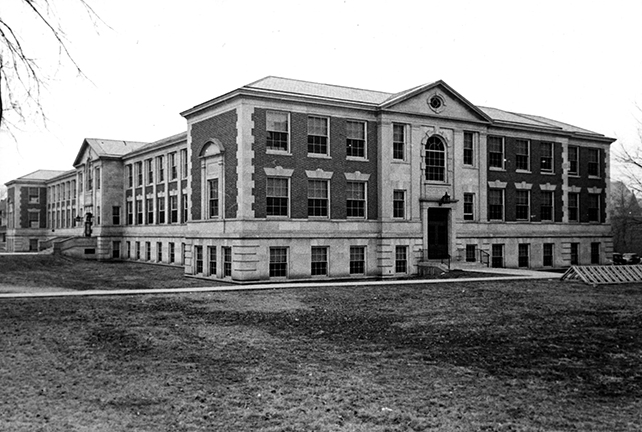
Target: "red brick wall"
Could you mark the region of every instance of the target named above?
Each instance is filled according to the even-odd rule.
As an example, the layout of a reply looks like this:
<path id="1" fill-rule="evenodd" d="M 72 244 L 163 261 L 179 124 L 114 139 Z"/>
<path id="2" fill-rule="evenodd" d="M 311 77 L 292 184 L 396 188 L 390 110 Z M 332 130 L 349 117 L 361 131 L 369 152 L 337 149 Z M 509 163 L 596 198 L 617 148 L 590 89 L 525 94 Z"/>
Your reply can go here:
<path id="1" fill-rule="evenodd" d="M 531 173 L 516 172 L 516 138 L 510 137 L 504 137 L 505 171 L 488 170 L 488 182 L 497 180 L 508 183 L 505 192 L 505 221 L 516 221 L 516 189 L 514 183 L 526 182 L 532 184 L 530 208 L 532 222 L 540 221 L 540 215 L 541 197 L 539 185 L 548 183 L 558 186 L 554 192 L 554 202 L 555 222 L 561 222 L 563 218 L 562 163 L 562 146 L 559 142 L 554 144 L 554 174 L 541 174 L 540 169 L 540 144 L 547 141 L 530 140 L 530 161 Z"/>
<path id="2" fill-rule="evenodd" d="M 32 186 L 38 188 L 39 196 L 39 204 L 29 204 L 29 186 L 22 186 L 20 189 L 20 204 L 21 210 L 19 219 L 21 228 L 29 228 L 28 210 L 33 209 L 39 209 L 39 228 L 47 228 L 47 191 L 46 187 Z"/>
<path id="3" fill-rule="evenodd" d="M 255 144 L 255 171 L 254 175 L 255 217 L 260 218 L 266 217 L 266 176 L 263 167 L 273 168 L 277 166 L 294 170 L 290 185 L 291 218 L 308 218 L 307 195 L 307 177 L 305 171 L 320 169 L 334 173 L 330 182 L 330 217 L 334 219 L 346 219 L 346 179 L 344 174 L 359 171 L 370 176 L 367 188 L 368 219 L 378 219 L 377 194 L 377 166 L 378 150 L 376 122 L 367 122 L 367 161 L 350 161 L 346 159 L 346 118 L 330 117 L 330 134 L 329 139 L 330 159 L 309 157 L 307 150 L 307 114 L 294 112 L 290 113 L 290 139 L 291 155 L 270 154 L 266 153 L 266 109 L 256 109 L 253 115 Z"/>
<path id="4" fill-rule="evenodd" d="M 579 177 L 569 177 L 569 185 L 583 188 L 580 194 L 580 222 L 589 222 L 589 208 L 588 204 L 589 198 L 589 191 L 585 188 L 598 188 L 602 189 L 600 204 L 601 212 L 600 220 L 604 221 L 606 217 L 606 182 L 604 173 L 606 168 L 604 157 L 605 155 L 604 150 L 600 150 L 600 162 L 599 171 L 601 175 L 601 179 L 589 178 L 588 174 L 589 152 L 588 148 L 579 148 L 579 161 L 578 165 L 579 173 Z"/>
<path id="5" fill-rule="evenodd" d="M 213 138 L 219 139 L 225 148 L 224 156 L 225 160 L 225 218 L 235 218 L 238 209 L 237 198 L 237 138 L 237 110 L 233 110 L 193 124 L 191 128 L 191 158 L 192 166 L 191 170 L 192 178 L 191 213 L 193 220 L 201 220 L 201 165 L 200 154 L 207 140 Z"/>

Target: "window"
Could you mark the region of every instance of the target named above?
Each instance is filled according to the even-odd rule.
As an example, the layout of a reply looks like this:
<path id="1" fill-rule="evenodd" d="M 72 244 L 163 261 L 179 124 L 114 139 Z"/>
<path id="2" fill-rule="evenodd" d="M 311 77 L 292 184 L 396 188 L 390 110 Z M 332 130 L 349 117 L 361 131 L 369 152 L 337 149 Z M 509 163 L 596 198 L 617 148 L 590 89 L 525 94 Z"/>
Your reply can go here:
<path id="1" fill-rule="evenodd" d="M 87 190 L 88 191 L 92 190 L 93 188 L 93 170 L 91 167 L 91 161 L 86 169 Z M 60 194 L 58 196 L 60 199 Z"/>
<path id="2" fill-rule="evenodd" d="M 183 244 L 181 241 L 180 259 L 180 264 L 183 265 L 185 264 L 186 246 L 184 242 Z"/>
<path id="3" fill-rule="evenodd" d="M 180 150 L 181 166 L 182 164 L 181 177 L 183 178 L 187 178 L 188 176 L 188 165 L 187 150 L 185 149 Z"/>
<path id="4" fill-rule="evenodd" d="M 395 273 L 407 273 L 407 246 L 395 246 Z"/>
<path id="5" fill-rule="evenodd" d="M 136 241 L 135 244 L 135 250 L 136 256 L 134 257 L 138 260 L 140 260 L 141 256 L 141 246 L 139 241 Z"/>
<path id="6" fill-rule="evenodd" d="M 318 117 L 308 116 L 308 154 L 317 154 L 328 155 L 328 119 L 323 117 Z"/>
<path id="7" fill-rule="evenodd" d="M 185 223 L 188 221 L 188 201 L 187 194 L 182 194 L 183 214 L 183 218 L 182 222 Z"/>
<path id="8" fill-rule="evenodd" d="M 365 218 L 366 190 L 366 184 L 363 182 L 347 182 L 347 204 L 346 202 L 347 217 L 361 218 Z"/>
<path id="9" fill-rule="evenodd" d="M 96 189 L 99 190 L 101 189 L 101 183 L 100 168 L 96 167 L 98 168 L 95 168 L 95 179 Z"/>
<path id="10" fill-rule="evenodd" d="M 154 180 L 153 159 L 149 159 L 145 161 L 146 170 L 147 174 L 147 184 L 149 185 L 153 184 Z"/>
<path id="11" fill-rule="evenodd" d="M 231 277 L 232 275 L 232 248 L 230 247 L 222 247 L 223 257 L 223 277 Z"/>
<path id="12" fill-rule="evenodd" d="M 553 143 L 540 143 L 540 171 L 544 172 L 553 173 Z"/>
<path id="13" fill-rule="evenodd" d="M 145 260 L 147 261 L 151 261 L 151 243 L 149 242 L 145 242 Z"/>
<path id="14" fill-rule="evenodd" d="M 208 246 L 209 267 L 208 265 L 209 276 L 210 275 L 216 275 L 217 273 L 217 261 L 216 246 Z"/>
<path id="15" fill-rule="evenodd" d="M 492 136 L 488 136 L 488 152 L 489 150 L 488 165 L 489 167 L 493 168 L 504 169 L 504 142 L 502 137 Z"/>
<path id="16" fill-rule="evenodd" d="M 163 155 L 156 157 L 157 171 L 158 175 L 157 176 L 157 182 L 159 183 L 164 182 L 165 164 L 164 157 Z"/>
<path id="17" fill-rule="evenodd" d="M 425 162 L 426 168 L 426 180 L 431 181 L 445 181 L 445 147 L 440 138 L 434 136 L 429 138 L 426 144 Z"/>
<path id="18" fill-rule="evenodd" d="M 518 247 L 518 266 L 521 267 L 529 267 L 529 249 L 530 245 L 528 244 L 519 244 Z"/>
<path id="19" fill-rule="evenodd" d="M 201 246 L 194 246 L 195 256 L 195 273 L 198 274 L 202 274 L 203 272 L 203 247 Z"/>
<path id="20" fill-rule="evenodd" d="M 404 219 L 405 217 L 405 190 L 393 190 L 393 218 Z"/>
<path id="21" fill-rule="evenodd" d="M 568 193 L 568 202 L 569 222 L 579 222 L 579 193 Z"/>
<path id="22" fill-rule="evenodd" d="M 132 256 L 131 251 L 132 253 L 131 247 L 131 243 L 132 242 L 128 241 L 126 243 L 126 253 L 127 253 L 126 257 L 128 258 L 132 258 Z"/>
<path id="23" fill-rule="evenodd" d="M 472 193 L 464 193 L 464 201 L 463 208 L 464 216 L 464 220 L 474 220 L 474 194 Z"/>
<path id="24" fill-rule="evenodd" d="M 267 178 L 266 199 L 266 212 L 267 216 L 288 216 L 289 212 L 289 189 L 288 185 L 289 179 L 285 178 Z"/>
<path id="25" fill-rule="evenodd" d="M 578 165 L 578 147 L 574 146 L 569 146 L 568 148 L 569 170 L 569 174 L 572 175 L 577 175 L 579 174 Z"/>
<path id="26" fill-rule="evenodd" d="M 277 112 L 270 112 L 269 110 L 266 114 L 267 141 L 266 146 L 268 150 L 289 151 L 289 116 L 287 113 Z"/>
<path id="27" fill-rule="evenodd" d="M 365 122 L 355 121 L 346 121 L 346 136 L 347 156 L 349 157 L 366 158 L 365 137 Z"/>
<path id="28" fill-rule="evenodd" d="M 146 210 L 147 218 L 146 223 L 149 224 L 153 224 L 154 222 L 154 199 L 152 198 L 147 198 L 146 201 Z"/>
<path id="29" fill-rule="evenodd" d="M 406 144 L 405 134 L 406 126 L 402 124 L 393 124 L 393 159 L 398 160 L 405 160 L 405 142 Z"/>
<path id="30" fill-rule="evenodd" d="M 476 245 L 472 245 L 468 244 L 470 245 L 466 245 L 466 262 L 476 262 L 476 256 L 477 254 L 476 249 Z"/>
<path id="31" fill-rule="evenodd" d="M 349 268 L 350 274 L 365 274 L 365 246 L 350 246 L 350 259 Z"/>
<path id="32" fill-rule="evenodd" d="M 579 263 L 579 243 L 571 243 L 570 246 L 571 246 L 570 251 L 570 264 L 573 265 L 578 265 Z"/>
<path id="33" fill-rule="evenodd" d="M 530 191 L 524 190 L 516 190 L 516 220 L 523 220 L 527 221 L 530 220 Z"/>
<path id="34" fill-rule="evenodd" d="M 325 180 L 308 180 L 308 216 L 323 217 L 328 217 L 328 182 Z"/>
<path id="35" fill-rule="evenodd" d="M 516 147 L 516 169 L 519 170 L 530 171 L 530 144 L 528 140 L 517 139 L 515 143 Z"/>
<path id="36" fill-rule="evenodd" d="M 212 179 L 208 181 L 208 218 L 219 218 L 219 184 L 218 179 Z"/>
<path id="37" fill-rule="evenodd" d="M 156 244 L 157 258 L 157 262 L 162 262 L 163 258 L 163 253 L 162 242 L 157 242 Z"/>
<path id="38" fill-rule="evenodd" d="M 176 195 L 170 195 L 169 199 L 170 213 L 170 223 L 177 223 L 178 221 L 178 196 Z"/>
<path id="39" fill-rule="evenodd" d="M 312 247 L 311 252 L 311 276 L 324 276 L 328 274 L 328 247 Z"/>
<path id="40" fill-rule="evenodd" d="M 174 263 L 175 261 L 175 243 L 171 242 L 168 244 L 169 250 L 169 263 Z"/>
<path id="41" fill-rule="evenodd" d="M 488 196 L 488 206 L 489 204 L 488 216 L 489 220 L 504 220 L 503 200 L 504 202 L 504 193 L 503 189 L 490 189 Z"/>
<path id="42" fill-rule="evenodd" d="M 133 186 L 133 169 L 132 165 L 127 165 L 126 169 L 127 173 L 127 182 L 128 188 L 132 188 Z M 82 183 L 82 178 L 80 178 L 79 183 L 81 187 L 81 191 L 82 191 L 82 187 L 83 181 Z"/>
<path id="43" fill-rule="evenodd" d="M 598 242 L 592 242 L 591 245 L 591 264 L 600 264 L 600 243 Z"/>
<path id="44" fill-rule="evenodd" d="M 142 186 L 143 184 L 143 169 L 142 162 L 138 162 L 135 164 L 136 178 L 136 186 Z"/>
<path id="45" fill-rule="evenodd" d="M 473 133 L 464 131 L 463 156 L 463 163 L 466 165 L 474 165 L 474 148 Z"/>
<path id="46" fill-rule="evenodd" d="M 599 161 L 600 157 L 600 153 L 599 149 L 588 149 L 588 176 L 600 176 L 600 165 Z"/>
<path id="47" fill-rule="evenodd" d="M 29 187 L 28 190 L 28 199 L 30 204 L 38 204 L 40 200 L 39 199 L 39 188 Z"/>
<path id="48" fill-rule="evenodd" d="M 504 245 L 502 244 L 493 244 L 491 250 L 491 263 L 492 267 L 497 268 L 504 268 L 504 261 L 503 257 Z"/>
<path id="49" fill-rule="evenodd" d="M 170 180 L 174 180 L 178 178 L 178 170 L 176 152 L 173 152 L 169 154 L 170 175 Z"/>
<path id="50" fill-rule="evenodd" d="M 31 228 L 39 228 L 40 226 L 40 215 L 38 211 L 30 211 L 28 214 L 28 227 Z"/>
<path id="51" fill-rule="evenodd" d="M 128 225 L 132 225 L 133 223 L 133 202 L 129 201 L 126 204 L 127 219 L 127 223 Z"/>
<path id="52" fill-rule="evenodd" d="M 97 206 L 96 213 L 96 225 L 100 225 L 101 223 L 101 210 L 100 206 Z M 63 210 L 63 219 L 65 214 Z"/>
<path id="53" fill-rule="evenodd" d="M 78 178 L 79 192 L 83 192 L 84 183 L 83 180 L 83 175 L 82 173 L 78 173 Z M 132 187 L 131 176 L 131 164 L 129 167 L 128 165 L 130 177 L 128 185 L 130 186 L 128 187 Z"/>
<path id="54" fill-rule="evenodd" d="M 550 191 L 541 191 L 541 204 L 540 217 L 542 221 L 553 221 L 554 217 L 554 211 L 553 213 L 554 205 L 553 206 L 554 198 L 554 192 Z"/>
<path id="55" fill-rule="evenodd" d="M 543 266 L 553 266 L 554 260 L 554 244 L 550 243 L 546 243 L 544 244 L 543 245 Z"/>
<path id="56" fill-rule="evenodd" d="M 164 224 L 165 222 L 165 199 L 164 197 L 161 197 L 157 198 L 157 208 L 158 214 L 157 223 L 160 224 Z"/>
<path id="57" fill-rule="evenodd" d="M 112 224 L 115 225 L 120 225 L 120 206 L 113 206 L 112 209 Z"/>
<path id="58" fill-rule="evenodd" d="M 142 200 L 136 200 L 136 224 L 140 224 L 139 225 L 143 224 L 143 205 Z"/>
<path id="59" fill-rule="evenodd" d="M 269 277 L 287 277 L 287 268 L 288 264 L 287 253 L 287 248 L 283 247 L 273 247 L 269 249 Z"/>
<path id="60" fill-rule="evenodd" d="M 600 222 L 600 194 L 589 194 L 588 199 L 588 212 L 589 222 Z"/>

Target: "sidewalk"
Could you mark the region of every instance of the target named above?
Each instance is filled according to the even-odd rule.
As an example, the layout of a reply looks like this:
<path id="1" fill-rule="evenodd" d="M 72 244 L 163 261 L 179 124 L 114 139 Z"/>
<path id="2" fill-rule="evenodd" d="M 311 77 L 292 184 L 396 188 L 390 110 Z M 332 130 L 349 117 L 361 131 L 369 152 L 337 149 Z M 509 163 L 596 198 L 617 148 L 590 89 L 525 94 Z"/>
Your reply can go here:
<path id="1" fill-rule="evenodd" d="M 47 291 L 48 288 L 19 287 L 0 286 L 0 300 L 12 298 L 37 298 L 97 296 L 142 295 L 151 294 L 172 294 L 204 292 L 240 291 L 263 290 L 275 290 L 279 289 L 358 286 L 399 285 L 472 282 L 544 279 L 560 279 L 562 275 L 558 273 L 516 269 L 508 269 L 494 268 L 482 269 L 476 268 L 474 272 L 481 273 L 501 274 L 506 276 L 492 276 L 485 278 L 474 277 L 468 278 L 440 279 L 394 279 L 370 281 L 338 281 L 319 282 L 307 281 L 292 283 L 262 283 L 243 285 L 226 285 L 205 287 L 123 290 L 125 289 L 105 290 L 91 290 L 81 291 L 56 289 L 56 291 Z"/>

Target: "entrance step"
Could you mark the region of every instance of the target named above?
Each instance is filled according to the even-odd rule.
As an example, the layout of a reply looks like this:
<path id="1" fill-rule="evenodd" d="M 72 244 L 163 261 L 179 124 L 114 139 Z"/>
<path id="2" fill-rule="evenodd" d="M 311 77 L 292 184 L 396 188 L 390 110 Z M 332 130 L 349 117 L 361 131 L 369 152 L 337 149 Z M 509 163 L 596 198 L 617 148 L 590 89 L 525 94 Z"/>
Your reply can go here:
<path id="1" fill-rule="evenodd" d="M 450 271 L 449 265 L 445 264 L 440 261 L 424 261 L 418 263 L 419 273 L 422 276 L 430 276 L 439 275 Z"/>

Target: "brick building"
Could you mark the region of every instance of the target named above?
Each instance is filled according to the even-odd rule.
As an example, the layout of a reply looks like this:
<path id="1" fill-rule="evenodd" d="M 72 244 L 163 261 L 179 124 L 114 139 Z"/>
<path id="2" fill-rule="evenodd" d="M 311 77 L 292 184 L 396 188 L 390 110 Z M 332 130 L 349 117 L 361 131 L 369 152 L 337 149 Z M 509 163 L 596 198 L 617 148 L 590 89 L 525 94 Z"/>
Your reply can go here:
<path id="1" fill-rule="evenodd" d="M 418 273 L 423 266 L 437 266 L 448 260 L 462 266 L 488 262 L 495 266 L 542 268 L 606 262 L 613 248 L 607 214 L 609 147 L 614 139 L 550 119 L 475 106 L 441 80 L 395 94 L 268 77 L 183 111 L 188 131 L 150 144 L 108 140 L 85 140 L 71 171 L 41 181 L 45 192 L 37 231 L 28 231 L 28 239 L 56 245 L 62 251 L 104 259 L 131 259 L 184 266 L 186 274 L 240 281 L 283 279 L 400 276 Z M 9 183 L 9 205 L 30 195 L 17 179 Z M 25 249 L 25 243 L 10 239 L 23 236 L 27 226 L 8 228 L 9 250 Z"/>

